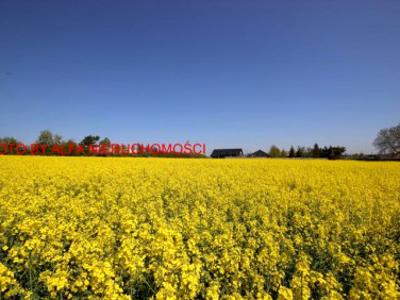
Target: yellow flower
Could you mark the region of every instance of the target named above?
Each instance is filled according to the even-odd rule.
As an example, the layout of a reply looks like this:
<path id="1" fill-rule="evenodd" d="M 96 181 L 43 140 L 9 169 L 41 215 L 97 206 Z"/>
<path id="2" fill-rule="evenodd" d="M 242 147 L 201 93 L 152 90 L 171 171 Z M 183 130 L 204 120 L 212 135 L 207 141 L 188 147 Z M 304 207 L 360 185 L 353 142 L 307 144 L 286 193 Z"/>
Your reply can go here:
<path id="1" fill-rule="evenodd" d="M 29 299 L 33 298 L 94 299 L 293 299 L 400 299 L 399 287 L 400 165 L 388 162 L 369 163 L 363 162 L 311 160 L 190 159 L 0 156 L 0 217 L 0 299 Z"/>

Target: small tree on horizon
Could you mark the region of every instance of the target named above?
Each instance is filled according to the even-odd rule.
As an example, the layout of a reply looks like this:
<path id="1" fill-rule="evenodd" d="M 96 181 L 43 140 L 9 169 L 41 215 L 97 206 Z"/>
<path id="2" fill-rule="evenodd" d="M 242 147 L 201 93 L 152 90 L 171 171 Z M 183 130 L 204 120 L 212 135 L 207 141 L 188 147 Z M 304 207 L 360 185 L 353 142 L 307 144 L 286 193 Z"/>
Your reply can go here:
<path id="1" fill-rule="evenodd" d="M 291 146 L 289 152 L 289 158 L 294 158 L 296 153 L 295 154 L 295 150 L 293 146 Z"/>
<path id="2" fill-rule="evenodd" d="M 1 148 L 4 154 L 8 153 L 9 150 L 6 150 L 7 146 L 5 145 L 16 145 L 20 143 L 15 137 L 10 137 L 4 136 L 6 137 L 0 138 L 0 150 Z M 16 149 L 15 149 L 10 153 L 12 154 L 16 153 Z M 4 145 L 1 145 L 2 144 Z"/>
<path id="3" fill-rule="evenodd" d="M 63 144 L 63 139 L 61 135 L 55 134 L 54 133 L 53 140 L 54 144 L 58 144 L 59 145 Z"/>
<path id="4" fill-rule="evenodd" d="M 99 144 L 101 145 L 106 144 L 104 145 L 110 146 L 111 144 L 111 142 L 109 138 L 107 137 L 103 138 L 102 140 L 100 140 Z"/>
<path id="5" fill-rule="evenodd" d="M 94 145 L 100 140 L 100 137 L 96 135 L 89 135 L 85 137 L 84 137 L 80 143 L 81 144 L 85 146 Z"/>
<path id="6" fill-rule="evenodd" d="M 270 147 L 269 154 L 272 157 L 279 157 L 281 155 L 281 151 L 280 150 L 277 146 L 273 145 Z"/>
<path id="7" fill-rule="evenodd" d="M 304 156 L 304 148 L 299 146 L 298 147 L 296 153 L 296 155 L 295 156 L 299 158 Z"/>
<path id="8" fill-rule="evenodd" d="M 321 149 L 320 149 L 318 144 L 316 143 L 315 143 L 313 148 L 312 151 L 312 157 L 315 158 L 319 158 L 321 154 Z"/>
<path id="9" fill-rule="evenodd" d="M 49 130 L 46 129 L 41 131 L 38 138 L 37 137 L 36 143 L 39 144 L 49 145 L 49 146 L 54 144 L 54 140 L 53 133 Z"/>
<path id="10" fill-rule="evenodd" d="M 9 137 L 5 136 L 7 137 L 0 138 L 0 144 L 17 144 L 20 142 L 14 137 Z"/>

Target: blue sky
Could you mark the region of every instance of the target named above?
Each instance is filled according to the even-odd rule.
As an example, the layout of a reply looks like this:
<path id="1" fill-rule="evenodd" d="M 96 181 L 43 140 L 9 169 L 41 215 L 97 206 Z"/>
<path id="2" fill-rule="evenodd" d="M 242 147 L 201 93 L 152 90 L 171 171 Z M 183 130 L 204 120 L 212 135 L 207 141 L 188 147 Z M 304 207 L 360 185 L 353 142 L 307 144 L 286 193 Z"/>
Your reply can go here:
<path id="1" fill-rule="evenodd" d="M 41 129 L 47 129 L 78 141 L 86 134 L 107 136 L 116 142 L 204 142 L 210 150 L 215 147 L 241 147 L 248 151 L 268 148 L 272 144 L 287 148 L 291 145 L 337 144 L 346 146 L 350 152 L 373 151 L 372 142 L 379 129 L 398 124 L 400 119 L 400 0 L 371 1 L 284 1 L 189 1 L 34 1 L 2 0 L 0 6 L 0 136 L 14 136 L 28 143 L 33 141 Z"/>

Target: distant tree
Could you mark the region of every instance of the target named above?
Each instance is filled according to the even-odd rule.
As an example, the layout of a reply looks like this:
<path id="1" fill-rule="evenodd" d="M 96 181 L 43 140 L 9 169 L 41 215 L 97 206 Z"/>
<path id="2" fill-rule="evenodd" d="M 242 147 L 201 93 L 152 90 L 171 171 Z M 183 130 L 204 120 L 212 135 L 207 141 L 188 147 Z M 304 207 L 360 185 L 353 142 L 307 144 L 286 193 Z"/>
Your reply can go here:
<path id="1" fill-rule="evenodd" d="M 298 146 L 295 156 L 298 157 L 304 157 L 304 153 L 305 151 L 303 147 Z"/>
<path id="2" fill-rule="evenodd" d="M 74 140 L 73 139 L 69 139 L 64 143 L 67 144 L 76 144 Z"/>
<path id="3" fill-rule="evenodd" d="M 344 147 L 338 146 L 334 146 L 336 147 L 330 147 L 330 154 L 328 158 L 331 159 L 338 159 L 342 157 L 346 150 L 346 148 Z"/>
<path id="4" fill-rule="evenodd" d="M 320 148 L 320 157 L 323 158 L 328 158 L 330 154 L 330 149 L 325 146 L 322 148 Z"/>
<path id="5" fill-rule="evenodd" d="M 4 138 L 0 138 L 0 153 L 5 154 L 16 153 L 16 149 L 10 150 L 10 146 L 8 145 L 16 145 L 20 143 L 15 137 L 2 137 Z"/>
<path id="6" fill-rule="evenodd" d="M 320 157 L 331 159 L 338 159 L 342 157 L 346 150 L 346 148 L 341 146 L 337 146 L 333 147 L 332 146 L 326 147 L 325 145 L 325 147 L 321 149 L 321 153 Z"/>
<path id="7" fill-rule="evenodd" d="M 321 154 L 321 149 L 320 149 L 318 144 L 316 143 L 315 143 L 313 148 L 312 151 L 312 157 L 315 158 L 319 158 Z"/>
<path id="8" fill-rule="evenodd" d="M 288 155 L 287 151 L 285 149 L 281 149 L 280 157 L 287 157 Z"/>
<path id="9" fill-rule="evenodd" d="M 303 152 L 303 156 L 301 157 L 312 157 L 312 152 L 313 148 L 311 147 L 301 147 Z"/>
<path id="10" fill-rule="evenodd" d="M 104 145 L 110 146 L 111 144 L 111 142 L 109 138 L 106 137 L 104 138 L 101 140 L 100 140 L 99 144 L 101 145 L 106 144 Z"/>
<path id="11" fill-rule="evenodd" d="M 53 134 L 50 130 L 42 130 L 39 135 L 39 136 L 36 141 L 37 144 L 47 145 L 45 152 L 48 156 L 49 155 L 53 154 L 53 146 L 58 148 L 56 149 L 66 149 L 66 143 L 63 139 L 61 135 L 57 134 Z M 57 145 L 61 147 L 54 146 Z M 59 150 L 62 151 L 64 150 Z"/>
<path id="12" fill-rule="evenodd" d="M 56 144 L 60 145 L 64 143 L 61 135 L 55 134 L 53 136 L 53 140 L 54 144 Z"/>
<path id="13" fill-rule="evenodd" d="M 104 156 L 107 155 L 110 149 L 111 143 L 110 139 L 106 137 L 99 141 L 100 148 L 99 152 L 101 153 L 99 154 Z"/>
<path id="14" fill-rule="evenodd" d="M 14 137 L 2 137 L 4 138 L 0 138 L 0 143 L 3 144 L 17 144 L 20 142 Z"/>
<path id="15" fill-rule="evenodd" d="M 387 154 L 395 156 L 400 155 L 400 123 L 396 126 L 394 126 L 390 128 L 387 128 L 380 130 L 373 144 L 378 150 L 380 154 Z"/>
<path id="16" fill-rule="evenodd" d="M 295 150 L 293 146 L 291 146 L 289 152 L 289 158 L 294 158 L 296 155 Z"/>
<path id="17" fill-rule="evenodd" d="M 94 145 L 100 140 L 100 137 L 98 136 L 93 135 L 89 135 L 85 137 L 84 138 L 80 143 L 81 144 L 85 146 Z"/>
<path id="18" fill-rule="evenodd" d="M 36 141 L 37 144 L 43 144 L 51 146 L 52 145 L 55 143 L 54 140 L 53 133 L 49 130 L 42 130 L 39 135 L 39 136 Z"/>
<path id="19" fill-rule="evenodd" d="M 63 148 L 63 152 L 67 155 L 71 156 L 75 155 L 75 150 L 76 144 L 74 140 L 72 139 L 65 140 L 67 141 L 62 140 L 60 144 L 62 147 Z"/>
<path id="20" fill-rule="evenodd" d="M 277 146 L 273 145 L 270 147 L 269 154 L 272 157 L 279 157 L 281 155 L 281 151 L 280 150 Z"/>

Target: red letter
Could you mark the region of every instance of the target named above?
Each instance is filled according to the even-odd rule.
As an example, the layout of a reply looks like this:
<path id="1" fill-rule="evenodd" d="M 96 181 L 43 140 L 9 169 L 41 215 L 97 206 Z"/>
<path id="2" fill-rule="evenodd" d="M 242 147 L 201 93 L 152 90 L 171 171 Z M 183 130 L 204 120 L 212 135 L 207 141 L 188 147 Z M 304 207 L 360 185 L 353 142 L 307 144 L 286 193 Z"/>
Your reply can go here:
<path id="1" fill-rule="evenodd" d="M 111 144 L 111 147 L 112 151 L 111 149 L 112 154 L 120 154 L 120 145 L 118 144 Z"/>
<path id="2" fill-rule="evenodd" d="M 12 154 L 14 153 L 14 148 L 17 146 L 14 144 L 9 144 L 9 153 Z"/>
<path id="3" fill-rule="evenodd" d="M 42 153 L 42 155 L 45 155 L 46 154 L 46 150 L 48 146 L 47 144 L 41 144 L 38 146 L 40 146 Z"/>
<path id="4" fill-rule="evenodd" d="M 129 155 L 129 145 L 128 147 L 123 144 L 121 146 L 121 154 L 124 155 Z"/>
<path id="5" fill-rule="evenodd" d="M 89 155 L 94 154 L 98 154 L 98 145 L 92 145 L 90 144 L 88 148 L 88 153 Z"/>
<path id="6" fill-rule="evenodd" d="M 194 144 L 193 149 L 195 154 L 198 155 L 202 153 L 202 150 L 198 151 L 196 151 L 197 146 L 198 147 L 201 147 L 201 144 L 197 143 L 198 144 Z"/>
<path id="7" fill-rule="evenodd" d="M 167 149 L 165 144 L 162 144 L 161 147 L 161 152 L 165 154 L 173 152 L 172 151 L 172 145 L 170 144 L 169 143 Z"/>
<path id="8" fill-rule="evenodd" d="M 101 155 L 105 155 L 109 154 L 109 146 L 107 144 L 103 143 L 104 144 L 100 144 L 99 151 L 99 152 Z"/>
<path id="9" fill-rule="evenodd" d="M 5 143 L 1 144 L 0 145 L 1 146 L 3 147 L 3 152 L 0 152 L 0 155 L 2 155 L 6 153 L 7 153 L 7 144 Z"/>
<path id="10" fill-rule="evenodd" d="M 58 155 L 62 155 L 63 153 L 62 148 L 61 150 L 58 144 L 54 144 L 52 148 L 51 154 L 53 155 L 53 154 L 57 153 Z"/>
<path id="11" fill-rule="evenodd" d="M 68 144 L 68 155 L 71 155 L 72 153 L 73 148 L 77 147 L 76 146 L 76 144 L 71 142 L 69 143 Z"/>
<path id="12" fill-rule="evenodd" d="M 75 154 L 77 155 L 83 153 L 83 154 L 85 153 L 84 146 L 80 144 L 80 146 L 79 144 L 76 148 Z"/>
<path id="13" fill-rule="evenodd" d="M 184 145 L 184 154 L 192 154 L 192 145 L 187 141 Z"/>
<path id="14" fill-rule="evenodd" d="M 22 155 L 26 153 L 26 146 L 24 144 L 18 143 L 20 144 L 17 144 L 16 150 L 16 154 L 18 155 Z M 22 150 L 19 149 L 22 148 Z"/>
<path id="15" fill-rule="evenodd" d="M 31 144 L 30 148 L 30 152 L 32 155 L 36 155 L 38 153 L 39 149 L 38 144 Z"/>
<path id="16" fill-rule="evenodd" d="M 181 144 L 180 143 L 176 143 L 173 148 L 173 150 L 175 154 L 178 153 L 182 153 L 183 148 Z M 176 151 L 176 147 L 179 146 L 180 147 L 180 151 L 178 151 L 180 152 Z"/>

